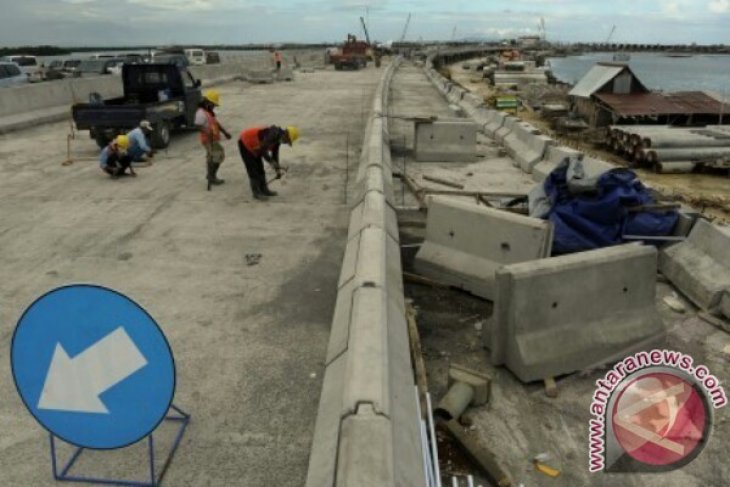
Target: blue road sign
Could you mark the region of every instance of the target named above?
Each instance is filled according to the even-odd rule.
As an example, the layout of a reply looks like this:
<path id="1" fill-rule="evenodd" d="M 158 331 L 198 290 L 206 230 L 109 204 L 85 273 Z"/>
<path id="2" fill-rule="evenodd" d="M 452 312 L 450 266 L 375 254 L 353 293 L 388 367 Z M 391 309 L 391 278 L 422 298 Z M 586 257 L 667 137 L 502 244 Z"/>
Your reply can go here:
<path id="1" fill-rule="evenodd" d="M 23 314 L 16 327 L 11 346 L 11 359 L 13 375 L 18 392 L 29 411 L 49 432 L 69 443 L 82 447 L 98 449 L 112 449 L 129 445 L 149 435 L 164 418 L 172 402 L 175 386 L 175 368 L 171 349 L 161 330 L 151 316 L 135 302 L 116 291 L 93 285 L 73 285 L 55 289 L 37 299 Z"/>

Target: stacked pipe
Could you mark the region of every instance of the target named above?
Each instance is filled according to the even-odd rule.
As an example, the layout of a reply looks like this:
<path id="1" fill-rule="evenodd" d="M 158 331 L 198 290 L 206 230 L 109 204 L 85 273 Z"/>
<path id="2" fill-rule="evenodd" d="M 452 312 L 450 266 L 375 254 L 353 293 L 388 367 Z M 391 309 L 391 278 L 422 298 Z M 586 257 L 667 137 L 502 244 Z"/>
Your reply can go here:
<path id="1" fill-rule="evenodd" d="M 657 125 L 622 125 L 609 127 L 607 131 L 607 142 L 612 151 L 639 166 L 647 166 L 661 173 L 687 173 L 692 171 L 699 165 L 705 166 L 730 168 L 730 126 L 676 127 Z"/>

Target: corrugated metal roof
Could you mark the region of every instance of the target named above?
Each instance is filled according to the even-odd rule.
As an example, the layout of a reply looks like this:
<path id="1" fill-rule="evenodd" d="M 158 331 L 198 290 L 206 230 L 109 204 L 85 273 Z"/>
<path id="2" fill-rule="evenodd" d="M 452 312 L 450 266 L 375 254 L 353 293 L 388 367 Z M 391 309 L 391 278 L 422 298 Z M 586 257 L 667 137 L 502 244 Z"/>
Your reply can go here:
<path id="1" fill-rule="evenodd" d="M 588 98 L 621 72 L 626 66 L 596 64 L 583 78 L 582 77 L 569 93 L 569 95 L 584 98 Z"/>
<path id="2" fill-rule="evenodd" d="M 640 116 L 710 114 L 730 113 L 730 105 L 725 105 L 724 110 L 721 103 L 702 92 L 677 92 L 668 94 L 649 93 L 633 94 L 619 94 L 599 93 L 594 96 L 603 103 L 612 111 L 621 116 Z"/>

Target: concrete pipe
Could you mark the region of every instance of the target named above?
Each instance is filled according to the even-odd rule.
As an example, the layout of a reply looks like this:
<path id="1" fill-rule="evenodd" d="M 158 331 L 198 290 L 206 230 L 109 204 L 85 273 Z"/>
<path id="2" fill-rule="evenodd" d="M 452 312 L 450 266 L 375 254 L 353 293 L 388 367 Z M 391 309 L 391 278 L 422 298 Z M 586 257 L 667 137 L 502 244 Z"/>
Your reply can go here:
<path id="1" fill-rule="evenodd" d="M 720 139 L 699 135 L 678 134 L 675 136 L 660 134 L 649 136 L 643 139 L 647 147 L 662 148 L 697 148 L 726 147 L 730 146 L 730 138 Z"/>
<path id="2" fill-rule="evenodd" d="M 689 173 L 693 171 L 697 164 L 692 162 L 686 161 L 671 161 L 669 162 L 657 162 L 654 166 L 655 172 L 663 174 L 670 174 Z"/>
<path id="3" fill-rule="evenodd" d="M 711 160 L 726 157 L 730 157 L 730 146 L 726 147 L 704 147 L 667 149 L 655 148 L 651 150 L 657 155 L 657 160 L 662 162 L 669 161 L 688 161 Z"/>
<path id="4" fill-rule="evenodd" d="M 475 394 L 474 388 L 466 383 L 460 382 L 455 382 L 451 387 L 446 395 L 442 399 L 434 412 L 434 415 L 447 421 L 459 418 L 471 403 Z"/>

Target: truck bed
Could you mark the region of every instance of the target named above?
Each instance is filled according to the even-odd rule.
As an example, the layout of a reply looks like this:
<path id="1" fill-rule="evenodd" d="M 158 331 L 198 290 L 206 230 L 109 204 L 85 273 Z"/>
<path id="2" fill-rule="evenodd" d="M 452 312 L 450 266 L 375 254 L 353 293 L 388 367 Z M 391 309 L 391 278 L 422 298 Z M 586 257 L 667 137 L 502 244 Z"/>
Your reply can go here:
<path id="1" fill-rule="evenodd" d="M 185 114 L 185 105 L 183 99 L 178 99 L 142 104 L 130 102 L 124 98 L 116 98 L 105 101 L 103 105 L 85 103 L 75 104 L 72 109 L 73 118 L 79 131 L 94 127 L 101 128 L 111 127 L 118 128 L 134 127 L 143 119 L 149 120 L 153 124 L 161 120 L 169 120 Z"/>

